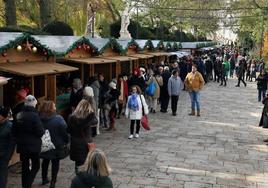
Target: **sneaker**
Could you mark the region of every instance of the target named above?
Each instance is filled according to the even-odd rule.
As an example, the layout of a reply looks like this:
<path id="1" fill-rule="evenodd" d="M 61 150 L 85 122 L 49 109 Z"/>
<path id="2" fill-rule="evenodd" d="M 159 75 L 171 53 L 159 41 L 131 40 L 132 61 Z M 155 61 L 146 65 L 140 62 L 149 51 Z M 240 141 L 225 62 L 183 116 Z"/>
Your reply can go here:
<path id="1" fill-rule="evenodd" d="M 139 134 L 136 133 L 135 136 L 135 138 L 139 138 Z"/>
<path id="2" fill-rule="evenodd" d="M 128 138 L 128 139 L 132 139 L 133 137 L 132 133 Z"/>

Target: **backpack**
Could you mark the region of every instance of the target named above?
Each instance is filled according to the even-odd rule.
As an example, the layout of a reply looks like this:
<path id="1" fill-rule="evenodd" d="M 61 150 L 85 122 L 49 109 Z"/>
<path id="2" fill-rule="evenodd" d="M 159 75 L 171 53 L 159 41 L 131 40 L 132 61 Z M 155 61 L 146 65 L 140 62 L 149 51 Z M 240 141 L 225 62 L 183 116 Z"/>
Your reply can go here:
<path id="1" fill-rule="evenodd" d="M 151 82 L 147 88 L 146 87 L 146 91 L 145 91 L 148 96 L 153 96 L 156 90 L 156 86 L 154 82 Z"/>

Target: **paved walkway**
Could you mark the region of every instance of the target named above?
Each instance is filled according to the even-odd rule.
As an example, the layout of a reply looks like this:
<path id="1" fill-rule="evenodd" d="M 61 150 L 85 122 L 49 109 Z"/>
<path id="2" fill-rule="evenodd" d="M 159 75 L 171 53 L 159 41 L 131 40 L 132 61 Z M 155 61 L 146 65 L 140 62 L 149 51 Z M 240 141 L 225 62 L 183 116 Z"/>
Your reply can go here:
<path id="1" fill-rule="evenodd" d="M 118 122 L 118 131 L 114 133 L 102 133 L 96 140 L 98 148 L 102 149 L 107 153 L 109 161 L 113 170 L 111 177 L 116 188 L 162 188 L 166 187 L 181 188 L 236 188 L 240 187 L 259 188 L 268 188 L 268 147 L 261 141 L 268 136 L 268 131 L 261 128 L 257 127 L 263 105 L 257 102 L 256 95 L 256 83 L 249 83 L 247 88 L 243 87 L 238 88 L 234 87 L 236 80 L 229 80 L 227 87 L 219 87 L 217 83 L 208 83 L 202 93 L 201 99 L 202 103 L 202 117 L 191 117 L 187 115 L 189 111 L 189 96 L 185 91 L 181 96 L 179 102 L 179 108 L 178 116 L 174 117 L 169 114 L 163 114 L 159 112 L 150 116 L 152 130 L 148 132 L 142 131 L 140 139 L 128 140 L 129 121 L 122 119 Z M 65 159 L 62 163 L 57 184 L 57 187 L 64 188 L 69 187 L 71 180 L 74 175 L 74 164 L 69 159 Z M 10 188 L 20 187 L 20 178 L 16 175 L 10 174 Z M 43 187 L 38 185 L 41 181 L 39 174 L 36 179 L 34 187 Z"/>

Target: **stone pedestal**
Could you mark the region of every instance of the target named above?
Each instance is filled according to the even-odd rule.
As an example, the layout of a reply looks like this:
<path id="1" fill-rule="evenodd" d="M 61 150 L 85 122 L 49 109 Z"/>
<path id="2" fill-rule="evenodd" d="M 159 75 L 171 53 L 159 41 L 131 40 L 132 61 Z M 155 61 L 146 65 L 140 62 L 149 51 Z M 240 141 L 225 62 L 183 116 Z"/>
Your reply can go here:
<path id="1" fill-rule="evenodd" d="M 130 34 L 127 30 L 127 32 L 124 32 L 120 31 L 120 38 L 118 39 L 125 40 L 131 39 L 131 35 Z"/>

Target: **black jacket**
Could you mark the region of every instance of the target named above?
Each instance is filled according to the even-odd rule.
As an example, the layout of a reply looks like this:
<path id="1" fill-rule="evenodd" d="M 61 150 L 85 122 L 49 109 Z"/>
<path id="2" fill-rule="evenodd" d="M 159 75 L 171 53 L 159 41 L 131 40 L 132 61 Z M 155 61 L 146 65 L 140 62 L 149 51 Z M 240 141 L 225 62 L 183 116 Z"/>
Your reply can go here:
<path id="1" fill-rule="evenodd" d="M 72 108 L 76 108 L 76 107 L 82 99 L 83 97 L 83 88 L 81 88 L 76 92 L 74 92 L 74 89 L 72 89 L 70 97 L 70 105 Z"/>
<path id="2" fill-rule="evenodd" d="M 14 141 L 12 134 L 12 124 L 11 122 L 7 120 L 2 124 L 0 124 L 0 159 L 4 159 L 4 158 L 8 161 L 11 156 L 14 149 L 15 144 Z"/>
<path id="3" fill-rule="evenodd" d="M 171 78 L 171 73 L 168 71 L 164 71 L 162 75 L 163 81 L 163 86 L 161 88 L 161 97 L 165 97 L 164 98 L 168 96 L 169 96 L 168 91 L 168 83 L 170 76 Z"/>
<path id="4" fill-rule="evenodd" d="M 54 114 L 49 117 L 42 117 L 42 115 L 41 114 L 41 118 L 44 128 L 48 130 L 50 134 L 52 143 L 54 144 L 56 148 L 55 150 L 51 150 L 47 152 L 39 154 L 43 158 L 49 159 L 53 159 L 58 158 L 57 154 L 57 150 L 59 150 L 63 149 L 63 146 L 67 144 L 69 141 L 69 137 L 67 133 L 67 125 L 65 121 L 62 116 L 55 114 Z"/>
<path id="5" fill-rule="evenodd" d="M 96 125 L 98 122 L 95 113 L 91 113 L 88 117 L 84 119 L 76 118 L 75 116 L 71 115 L 68 120 L 68 132 L 69 132 L 71 136 L 70 149 L 70 159 L 76 162 L 83 163 L 84 163 L 88 153 L 88 143 L 92 142 L 91 131 L 91 127 L 92 125 Z"/>
<path id="6" fill-rule="evenodd" d="M 266 75 L 264 76 L 259 75 L 257 79 L 256 78 L 257 84 L 257 89 L 266 90 L 267 88 L 267 76 Z"/>
<path id="7" fill-rule="evenodd" d="M 14 125 L 12 130 L 16 140 L 17 146 L 17 152 L 20 153 L 40 153 L 41 149 L 41 137 L 42 137 L 44 133 L 44 129 L 38 113 L 36 109 L 32 107 L 26 106 L 25 106 L 21 112 L 17 114 L 17 123 L 15 124 Z"/>
<path id="8" fill-rule="evenodd" d="M 140 87 L 140 89 L 144 92 L 146 88 L 146 86 L 145 81 L 143 77 L 139 77 L 134 75 L 135 76 L 132 76 L 129 80 L 128 84 L 129 88 L 129 92 L 130 91 L 132 86 L 136 85 Z"/>
<path id="9" fill-rule="evenodd" d="M 81 172 L 72 180 L 71 187 L 69 188 L 93 188 L 91 187 L 98 188 L 113 188 L 113 185 L 111 179 L 107 176 L 93 176 L 85 172 Z"/>

